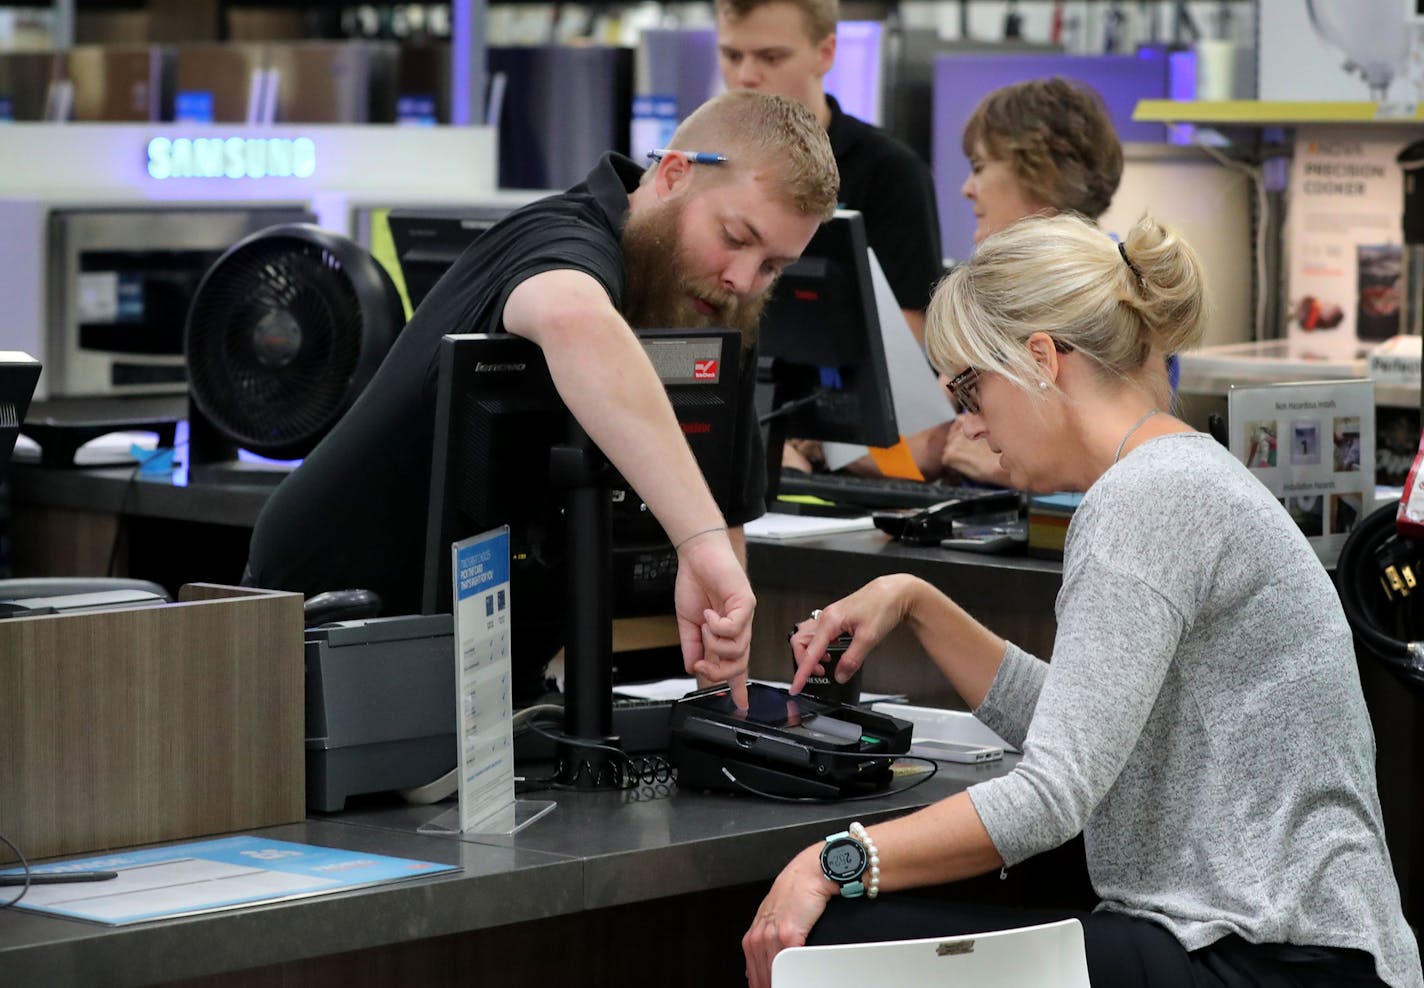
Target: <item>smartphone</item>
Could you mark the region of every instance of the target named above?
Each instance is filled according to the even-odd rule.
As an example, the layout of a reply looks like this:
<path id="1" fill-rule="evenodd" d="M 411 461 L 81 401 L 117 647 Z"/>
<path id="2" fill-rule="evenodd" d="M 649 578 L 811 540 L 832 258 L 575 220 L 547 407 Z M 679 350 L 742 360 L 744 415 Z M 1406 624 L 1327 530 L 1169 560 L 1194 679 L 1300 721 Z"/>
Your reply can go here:
<path id="1" fill-rule="evenodd" d="M 939 761 L 973 764 L 1002 759 L 1003 749 L 997 746 L 923 738 L 912 739 L 909 754 L 930 758 Z"/>

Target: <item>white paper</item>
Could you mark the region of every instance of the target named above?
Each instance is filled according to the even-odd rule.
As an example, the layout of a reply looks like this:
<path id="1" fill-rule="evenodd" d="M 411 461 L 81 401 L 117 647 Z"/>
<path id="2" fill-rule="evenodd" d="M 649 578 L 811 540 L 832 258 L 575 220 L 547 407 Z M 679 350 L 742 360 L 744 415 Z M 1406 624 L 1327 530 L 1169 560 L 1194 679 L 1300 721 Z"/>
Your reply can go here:
<path id="1" fill-rule="evenodd" d="M 954 419 L 954 409 L 914 336 L 874 252 L 870 249 L 868 258 L 880 328 L 891 385 L 892 398 L 898 430 L 901 436 L 909 436 Z M 868 447 L 841 443 L 825 443 L 824 448 L 827 469 L 836 470 L 868 454 Z"/>
<path id="2" fill-rule="evenodd" d="M 750 538 L 783 539 L 807 537 L 848 532 L 870 530 L 874 528 L 874 522 L 869 514 L 850 518 L 840 518 L 786 514 L 770 512 L 744 525 L 744 534 Z"/>
<path id="3" fill-rule="evenodd" d="M 638 699 L 657 700 L 678 700 L 698 688 L 696 679 L 690 678 L 675 678 L 651 682 L 618 684 L 613 691 L 620 695 Z M 861 703 L 889 701 L 899 698 L 903 698 L 903 694 L 892 694 L 861 692 Z M 784 682 L 756 679 L 755 682 L 768 686 L 785 689 L 790 687 L 790 682 Z"/>

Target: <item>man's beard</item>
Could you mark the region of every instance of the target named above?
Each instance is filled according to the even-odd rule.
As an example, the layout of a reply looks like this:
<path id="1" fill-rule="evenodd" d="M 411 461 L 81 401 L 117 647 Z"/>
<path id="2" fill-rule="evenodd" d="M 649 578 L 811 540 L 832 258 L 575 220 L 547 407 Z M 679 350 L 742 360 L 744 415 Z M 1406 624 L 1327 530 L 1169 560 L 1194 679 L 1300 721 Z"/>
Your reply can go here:
<path id="1" fill-rule="evenodd" d="M 622 313 L 634 329 L 726 327 L 740 332 L 744 348 L 754 345 L 758 321 L 770 290 L 750 300 L 742 300 L 719 284 L 699 282 L 693 272 L 694 267 L 678 242 L 678 229 L 683 207 L 680 202 L 649 210 L 640 218 L 629 214 L 620 239 L 626 274 Z M 712 306 L 714 312 L 704 313 L 694 305 L 694 297 Z"/>

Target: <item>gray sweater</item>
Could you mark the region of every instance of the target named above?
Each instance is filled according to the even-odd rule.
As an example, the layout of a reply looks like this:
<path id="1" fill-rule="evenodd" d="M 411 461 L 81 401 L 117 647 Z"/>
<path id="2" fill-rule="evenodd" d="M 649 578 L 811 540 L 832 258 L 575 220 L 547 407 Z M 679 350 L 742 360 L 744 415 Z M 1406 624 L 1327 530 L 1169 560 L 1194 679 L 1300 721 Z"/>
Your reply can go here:
<path id="1" fill-rule="evenodd" d="M 1010 645 L 977 717 L 1025 752 L 1012 773 L 968 790 L 996 848 L 1009 866 L 1084 832 L 1090 876 L 1103 908 L 1157 921 L 1192 951 L 1234 932 L 1250 942 L 1349 947 L 1370 952 L 1388 985 L 1424 986 L 1416 940 L 1404 920 L 1386 846 L 1374 774 L 1374 741 L 1357 673 L 1351 634 L 1330 579 L 1285 509 L 1251 473 L 1208 435 L 1182 433 L 1151 439 L 1105 473 L 1087 493 L 1068 530 L 1052 663 L 1047 664 Z"/>

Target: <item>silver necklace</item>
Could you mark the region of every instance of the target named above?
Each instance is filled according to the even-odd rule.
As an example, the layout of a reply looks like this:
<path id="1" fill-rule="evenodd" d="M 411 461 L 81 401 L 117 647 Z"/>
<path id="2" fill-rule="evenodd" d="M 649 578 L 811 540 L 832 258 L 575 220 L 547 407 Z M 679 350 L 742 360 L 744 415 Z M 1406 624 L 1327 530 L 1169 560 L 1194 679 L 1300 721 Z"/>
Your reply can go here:
<path id="1" fill-rule="evenodd" d="M 1129 438 L 1150 418 L 1158 412 L 1158 408 L 1152 408 L 1135 423 L 1124 435 L 1118 446 L 1112 463 L 1115 464 L 1119 461 L 1126 443 Z"/>

